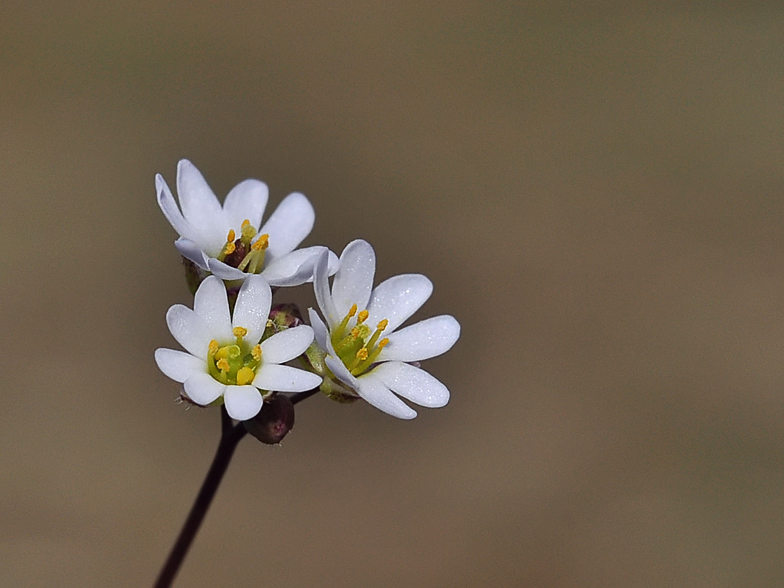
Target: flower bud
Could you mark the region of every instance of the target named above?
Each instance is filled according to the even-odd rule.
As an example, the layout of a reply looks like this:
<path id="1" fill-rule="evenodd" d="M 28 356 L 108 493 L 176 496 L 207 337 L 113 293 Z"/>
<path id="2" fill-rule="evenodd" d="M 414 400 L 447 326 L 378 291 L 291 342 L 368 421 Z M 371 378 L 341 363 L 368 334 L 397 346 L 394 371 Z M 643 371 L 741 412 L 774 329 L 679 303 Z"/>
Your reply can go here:
<path id="1" fill-rule="evenodd" d="M 274 394 L 264 401 L 261 411 L 254 418 L 242 422 L 249 433 L 265 444 L 278 444 L 293 427 L 295 418 L 294 406 L 287 396 Z"/>
<path id="2" fill-rule="evenodd" d="M 202 281 L 210 274 L 202 269 L 189 259 L 182 257 L 182 260 L 185 272 L 186 283 L 191 294 L 194 295 Z"/>
<path id="3" fill-rule="evenodd" d="M 292 328 L 303 324 L 302 316 L 297 305 L 292 303 L 283 303 L 273 306 L 268 317 L 274 324 L 276 332 L 286 328 Z"/>
<path id="4" fill-rule="evenodd" d="M 358 400 L 359 396 L 348 390 L 343 386 L 336 382 L 332 378 L 326 377 L 320 386 L 320 391 L 336 402 L 345 404 L 352 403 Z"/>

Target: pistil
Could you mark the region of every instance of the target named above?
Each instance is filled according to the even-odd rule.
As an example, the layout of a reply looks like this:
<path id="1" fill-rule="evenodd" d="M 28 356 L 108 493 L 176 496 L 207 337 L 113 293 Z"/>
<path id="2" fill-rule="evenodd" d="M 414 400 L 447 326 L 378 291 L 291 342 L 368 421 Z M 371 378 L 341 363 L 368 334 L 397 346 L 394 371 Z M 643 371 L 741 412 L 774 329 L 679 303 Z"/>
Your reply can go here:
<path id="1" fill-rule="evenodd" d="M 261 362 L 261 348 L 259 343 L 249 350 L 244 340 L 248 332 L 246 328 L 237 326 L 232 330 L 236 342 L 222 346 L 215 340 L 211 341 L 208 348 L 207 361 L 208 372 L 215 380 L 228 385 L 244 385 L 252 383 L 255 377 L 256 371 Z"/>

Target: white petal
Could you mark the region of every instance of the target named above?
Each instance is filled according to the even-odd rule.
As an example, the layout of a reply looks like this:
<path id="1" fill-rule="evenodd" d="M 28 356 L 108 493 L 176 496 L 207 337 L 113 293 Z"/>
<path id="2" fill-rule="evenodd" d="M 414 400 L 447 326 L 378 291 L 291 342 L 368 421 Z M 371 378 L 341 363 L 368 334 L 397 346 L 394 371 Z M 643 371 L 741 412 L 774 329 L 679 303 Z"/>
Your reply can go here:
<path id="1" fill-rule="evenodd" d="M 342 362 L 342 361 L 333 355 L 329 355 L 324 359 L 327 366 L 332 372 L 338 380 L 353 390 L 357 390 L 359 386 L 357 378 L 353 376 Z M 331 343 L 327 345 L 331 348 Z"/>
<path id="2" fill-rule="evenodd" d="M 324 323 L 313 308 L 309 308 L 308 310 L 311 326 L 314 332 L 314 338 L 316 342 L 323 350 L 327 351 L 327 341 L 329 336 L 327 328 Z"/>
<path id="3" fill-rule="evenodd" d="M 161 175 L 157 174 L 155 178 L 157 197 L 158 204 L 165 217 L 180 236 L 187 236 L 192 233 L 192 229 L 181 213 L 167 184 Z"/>
<path id="4" fill-rule="evenodd" d="M 160 348 L 155 351 L 155 359 L 158 366 L 165 375 L 175 381 L 182 383 L 186 381 L 190 376 L 196 373 L 205 373 L 207 369 L 206 365 L 204 361 L 188 353 L 164 348 Z"/>
<path id="5" fill-rule="evenodd" d="M 250 385 L 241 386 L 229 385 L 224 394 L 224 401 L 227 412 L 233 419 L 241 421 L 250 419 L 257 415 L 261 409 L 263 402 L 262 397 L 258 389 Z"/>
<path id="6" fill-rule="evenodd" d="M 376 262 L 374 250 L 365 240 L 355 240 L 348 244 L 343 251 L 340 258 L 340 267 L 334 278 L 332 289 L 332 297 L 338 316 L 337 321 L 341 321 L 353 304 L 357 304 L 359 311 L 366 309 L 369 301 L 373 284 Z"/>
<path id="7" fill-rule="evenodd" d="M 222 396 L 226 389 L 225 385 L 217 381 L 207 373 L 196 373 L 189 377 L 184 384 L 184 388 L 187 395 L 191 400 L 197 404 L 204 406 L 208 405 Z"/>
<path id="8" fill-rule="evenodd" d="M 182 347 L 195 356 L 206 361 L 208 347 L 212 337 L 205 321 L 191 309 L 181 305 L 173 305 L 167 313 L 166 319 L 170 332 Z"/>
<path id="9" fill-rule="evenodd" d="M 208 268 L 211 273 L 223 280 L 229 281 L 238 280 L 243 280 L 249 276 L 250 274 L 243 272 L 238 269 L 228 265 L 214 258 L 210 258 L 208 261 Z"/>
<path id="10" fill-rule="evenodd" d="M 248 179 L 238 184 L 230 191 L 225 200 L 223 207 L 229 226 L 234 229 L 239 238 L 242 222 L 247 219 L 253 228 L 258 229 L 261 223 L 262 217 L 268 201 L 268 189 L 266 184 L 258 180 Z"/>
<path id="11" fill-rule="evenodd" d="M 328 270 L 329 276 L 333 276 L 338 270 L 340 266 L 340 262 L 338 257 L 335 253 L 328 249 L 329 256 L 328 265 Z"/>
<path id="12" fill-rule="evenodd" d="M 175 246 L 181 255 L 194 263 L 204 270 L 208 270 L 208 258 L 199 246 L 199 245 L 187 238 L 183 237 L 175 241 Z"/>
<path id="13" fill-rule="evenodd" d="M 197 233 L 191 235 L 191 239 L 208 251 L 216 246 L 220 247 L 225 241 L 229 227 L 223 209 L 215 195 L 197 168 L 189 161 L 184 159 L 179 162 L 177 172 L 177 190 L 183 215 Z"/>
<path id="14" fill-rule="evenodd" d="M 262 363 L 252 384 L 260 389 L 283 392 L 300 392 L 313 389 L 319 386 L 322 381 L 321 377 L 312 373 L 292 367 L 270 363 L 265 363 L 262 355 Z"/>
<path id="15" fill-rule="evenodd" d="M 460 326 L 456 319 L 448 315 L 441 315 L 420 322 L 388 335 L 389 342 L 382 350 L 377 361 L 388 361 L 392 360 L 408 362 L 425 360 L 442 354 L 449 350 L 459 338 Z"/>
<path id="16" fill-rule="evenodd" d="M 269 286 L 264 278 L 258 275 L 251 275 L 245 281 L 240 289 L 234 311 L 232 326 L 236 327 L 240 326 L 245 328 L 248 332 L 245 339 L 249 344 L 253 345 L 261 339 L 270 310 L 272 294 Z"/>
<path id="17" fill-rule="evenodd" d="M 381 319 L 388 319 L 389 323 L 386 329 L 386 333 L 391 333 L 396 329 L 425 303 L 430 296 L 433 290 L 432 282 L 425 276 L 417 274 L 406 274 L 392 277 L 383 282 L 373 290 L 368 309 L 369 313 L 368 324 L 373 329 Z"/>
<path id="18" fill-rule="evenodd" d="M 449 392 L 445 385 L 427 372 L 411 365 L 399 362 L 386 362 L 376 367 L 371 373 L 395 393 L 422 406 L 433 408 L 441 407 L 447 404 L 449 400 Z"/>
<path id="19" fill-rule="evenodd" d="M 310 326 L 304 325 L 284 330 L 274 335 L 261 343 L 262 357 L 264 363 L 268 362 L 276 364 L 284 363 L 293 359 L 302 354 L 309 346 L 312 342 L 314 337 L 313 330 Z"/>
<path id="20" fill-rule="evenodd" d="M 223 342 L 227 342 L 233 338 L 231 320 L 226 290 L 222 280 L 214 276 L 208 276 L 200 285 L 194 297 L 194 310 L 206 323 L 213 339 Z"/>
<path id="21" fill-rule="evenodd" d="M 314 266 L 319 256 L 327 248 L 318 246 L 299 249 L 283 255 L 276 259 L 271 260 L 261 273 L 268 281 L 271 286 L 279 286 L 290 287 L 302 284 L 312 280 Z"/>
<path id="22" fill-rule="evenodd" d="M 407 405 L 385 386 L 382 381 L 374 376 L 373 371 L 359 378 L 359 386 L 356 390 L 358 394 L 370 404 L 382 411 L 395 417 L 403 419 L 411 419 L 416 417 L 417 413 Z"/>
<path id="23" fill-rule="evenodd" d="M 327 323 L 331 327 L 339 323 L 342 317 L 339 317 L 332 300 L 332 296 L 329 289 L 328 272 L 328 256 L 326 252 L 322 252 L 314 267 L 314 290 L 317 303 Z"/>
<path id="24" fill-rule="evenodd" d="M 269 234 L 269 244 L 267 252 L 273 259 L 290 252 L 294 250 L 311 231 L 315 220 L 315 212 L 310 202 L 302 193 L 291 193 L 284 199 L 259 231 L 259 234 Z"/>

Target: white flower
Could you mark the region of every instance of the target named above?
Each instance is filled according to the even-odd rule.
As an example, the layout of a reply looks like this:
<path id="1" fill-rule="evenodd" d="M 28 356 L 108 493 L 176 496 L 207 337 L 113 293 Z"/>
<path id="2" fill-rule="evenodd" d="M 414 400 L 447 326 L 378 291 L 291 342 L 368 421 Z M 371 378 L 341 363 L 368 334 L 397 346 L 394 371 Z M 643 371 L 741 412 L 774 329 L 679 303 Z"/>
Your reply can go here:
<path id="1" fill-rule="evenodd" d="M 312 280 L 313 265 L 319 254 L 327 250 L 323 247 L 296 248 L 312 230 L 315 218 L 315 212 L 309 200 L 301 193 L 289 194 L 259 229 L 268 198 L 268 187 L 261 181 L 249 179 L 238 184 L 228 194 L 222 206 L 198 169 L 189 161 L 184 159 L 179 162 L 177 170 L 177 190 L 180 206 L 178 207 L 166 182 L 160 174 L 156 175 L 156 189 L 159 206 L 167 219 L 180 236 L 175 245 L 181 254 L 204 271 L 208 271 L 224 280 L 242 280 L 253 274 L 262 274 L 271 286 L 296 286 Z M 337 267 L 337 257 L 330 252 L 332 273 Z"/>
<path id="2" fill-rule="evenodd" d="M 425 320 L 395 332 L 398 327 L 424 304 L 432 292 L 432 283 L 423 275 L 409 274 L 392 277 L 374 288 L 375 254 L 371 246 L 362 239 L 347 244 L 340 258 L 340 268 L 335 275 L 331 291 L 328 282 L 328 260 L 326 254 L 320 256 L 314 271 L 314 285 L 317 301 L 326 322 L 311 308 L 309 312 L 317 343 L 326 353 L 325 363 L 331 373 L 325 375 L 350 394 L 356 394 L 378 409 L 399 418 L 410 419 L 417 413 L 395 395 L 401 396 L 423 407 L 442 407 L 449 401 L 449 391 L 442 383 L 428 373 L 406 362 L 416 362 L 440 355 L 450 349 L 459 337 L 460 325 L 452 316 L 444 315 Z"/>
<path id="3" fill-rule="evenodd" d="M 313 329 L 305 325 L 284 330 L 259 343 L 265 329 L 271 303 L 271 289 L 262 276 L 249 276 L 240 289 L 232 317 L 230 314 L 226 291 L 222 281 L 214 276 L 206 277 L 195 294 L 193 310 L 183 305 L 173 305 L 165 317 L 171 333 L 187 352 L 161 348 L 156 350 L 155 359 L 162 372 L 173 380 L 184 384 L 184 391 L 188 398 L 198 405 L 206 406 L 222 398 L 229 416 L 237 420 L 248 420 L 261 410 L 263 399 L 270 391 L 299 392 L 318 387 L 322 380 L 317 375 L 282 364 L 302 354 L 313 341 Z"/>

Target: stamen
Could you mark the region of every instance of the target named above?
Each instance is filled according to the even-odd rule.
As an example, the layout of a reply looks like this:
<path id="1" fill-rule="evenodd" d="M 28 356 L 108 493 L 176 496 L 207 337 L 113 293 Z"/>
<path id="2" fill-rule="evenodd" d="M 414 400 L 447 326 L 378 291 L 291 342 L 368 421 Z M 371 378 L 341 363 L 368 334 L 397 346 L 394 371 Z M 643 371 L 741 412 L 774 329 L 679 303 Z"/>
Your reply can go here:
<path id="1" fill-rule="evenodd" d="M 262 353 L 262 349 L 258 343 L 251 351 L 252 356 L 256 362 L 261 360 Z"/>
<path id="2" fill-rule="evenodd" d="M 269 244 L 269 234 L 262 234 L 259 238 L 251 247 L 251 249 L 237 267 L 240 271 L 246 271 L 253 274 L 259 273 L 262 269 L 265 256 L 265 251 Z"/>
<path id="3" fill-rule="evenodd" d="M 363 347 L 357 351 L 354 358 L 350 364 L 346 366 L 349 371 L 354 375 L 357 375 L 356 368 L 363 362 L 367 359 L 368 355 L 367 348 Z"/>
<path id="4" fill-rule="evenodd" d="M 217 368 L 223 372 L 228 372 L 230 371 L 230 367 L 229 363 L 226 358 L 222 358 L 216 363 Z"/>
<path id="5" fill-rule="evenodd" d="M 369 354 L 366 357 L 360 364 L 356 365 L 352 371 L 352 375 L 359 375 L 366 371 L 376 360 L 380 354 L 382 349 L 389 343 L 389 338 L 384 338 L 379 342 L 377 347 Z"/>
<path id="6" fill-rule="evenodd" d="M 237 385 L 241 385 L 240 386 L 249 384 L 255 379 L 255 374 L 253 370 L 246 366 L 239 369 L 237 373 Z"/>
<path id="7" fill-rule="evenodd" d="M 384 319 L 377 324 L 377 329 L 372 336 L 368 342 L 367 345 L 368 348 L 372 348 L 376 343 L 382 332 L 388 325 L 388 319 Z"/>
<path id="8" fill-rule="evenodd" d="M 337 342 L 342 339 L 346 328 L 350 319 L 356 314 L 357 310 L 357 304 L 353 304 L 350 309 L 348 313 L 342 320 L 332 332 L 332 339 L 333 345 L 337 345 Z"/>
<path id="9" fill-rule="evenodd" d="M 250 247 L 254 250 L 263 250 L 267 248 L 269 244 L 269 234 L 264 234 L 259 237 L 259 239 Z"/>
<path id="10" fill-rule="evenodd" d="M 219 346 L 218 342 L 215 340 L 211 340 L 208 347 L 208 355 L 213 356 L 218 352 Z"/>
<path id="11" fill-rule="evenodd" d="M 232 333 L 239 339 L 241 339 L 247 335 L 248 331 L 243 327 L 240 326 L 233 328 Z"/>
<path id="12" fill-rule="evenodd" d="M 230 229 L 227 236 L 227 241 L 216 258 L 220 261 L 224 261 L 227 256 L 232 254 L 236 250 L 235 239 L 235 234 L 234 230 Z"/>
<path id="13" fill-rule="evenodd" d="M 357 325 L 361 324 L 365 321 L 366 321 L 370 313 L 366 310 L 362 310 L 359 314 L 357 318 Z"/>

